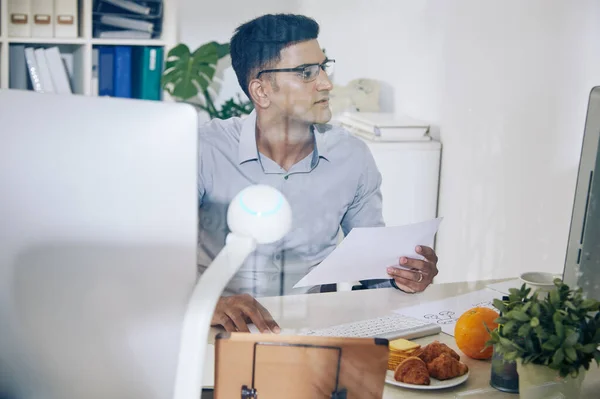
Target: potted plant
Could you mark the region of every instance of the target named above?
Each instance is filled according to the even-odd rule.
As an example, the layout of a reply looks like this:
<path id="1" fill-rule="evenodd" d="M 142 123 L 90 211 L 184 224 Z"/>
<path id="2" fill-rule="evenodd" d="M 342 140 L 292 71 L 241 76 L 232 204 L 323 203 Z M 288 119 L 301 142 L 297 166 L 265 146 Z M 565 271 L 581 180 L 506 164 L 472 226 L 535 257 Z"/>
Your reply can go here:
<path id="1" fill-rule="evenodd" d="M 581 288 L 572 290 L 558 278 L 554 282 L 555 287 L 546 295 L 540 295 L 537 291 L 530 295 L 531 290 L 524 285 L 519 289 L 511 289 L 508 301 L 494 300 L 494 306 L 503 313 L 497 320 L 498 327 L 490 332 L 491 338 L 486 345 L 494 345 L 496 351 L 507 361 L 516 361 L 519 378 L 519 390 L 522 398 L 550 397 L 553 392 L 560 392 L 569 398 L 579 397 L 579 392 L 584 375 L 593 359 L 600 366 L 600 352 L 596 350 L 600 342 L 600 303 L 593 299 L 584 299 Z"/>
<path id="2" fill-rule="evenodd" d="M 207 112 L 211 118 L 226 119 L 233 116 L 239 116 L 250 113 L 253 109 L 253 104 L 249 101 L 244 101 L 239 97 L 226 100 L 219 110 L 215 105 L 210 92 L 218 61 L 229 54 L 229 43 L 218 43 L 213 41 L 202 45 L 192 53 L 188 46 L 182 43 L 174 47 L 168 52 L 164 71 L 161 80 L 161 87 L 177 100 L 191 104 L 198 108 Z"/>

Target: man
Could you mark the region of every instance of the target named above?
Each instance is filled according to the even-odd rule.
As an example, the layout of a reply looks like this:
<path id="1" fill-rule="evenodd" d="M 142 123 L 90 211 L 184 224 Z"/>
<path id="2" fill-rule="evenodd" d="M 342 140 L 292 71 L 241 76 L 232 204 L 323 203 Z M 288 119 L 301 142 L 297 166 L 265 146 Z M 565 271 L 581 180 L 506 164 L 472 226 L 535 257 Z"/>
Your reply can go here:
<path id="1" fill-rule="evenodd" d="M 222 326 L 229 331 L 248 331 L 247 323 L 253 322 L 260 331 L 278 332 L 279 328 L 268 312 L 254 298 L 259 296 L 308 292 L 292 286 L 330 254 L 336 246 L 339 226 L 346 235 L 353 227 L 383 226 L 381 176 L 366 145 L 341 128 L 325 125 L 331 117 L 328 100 L 332 85 L 328 75 L 335 62 L 326 57 L 317 40 L 319 25 L 313 20 L 303 16 L 278 14 L 259 17 L 238 27 L 230 43 L 232 64 L 241 87 L 256 107 L 252 114 L 243 119 L 213 120 L 200 129 L 199 193 L 200 213 L 198 264 L 201 274 L 224 246 L 227 232 L 226 207 L 239 191 L 252 184 L 268 184 L 280 190 L 290 202 L 293 214 L 292 231 L 278 243 L 259 246 L 229 284 L 213 315 L 212 324 Z M 366 288 L 391 287 L 410 293 L 423 291 L 437 274 L 437 256 L 431 248 L 419 245 L 416 250 L 425 260 L 400 258 L 398 263 L 406 268 L 388 267 L 390 280 L 361 281 Z M 318 286 L 309 291 L 318 291 Z"/>

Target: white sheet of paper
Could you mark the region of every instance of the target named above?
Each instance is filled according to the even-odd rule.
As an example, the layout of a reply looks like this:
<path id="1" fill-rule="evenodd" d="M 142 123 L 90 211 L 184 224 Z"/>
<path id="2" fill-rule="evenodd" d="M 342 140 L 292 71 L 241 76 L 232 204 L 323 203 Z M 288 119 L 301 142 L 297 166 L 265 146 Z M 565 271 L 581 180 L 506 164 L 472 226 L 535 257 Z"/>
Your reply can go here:
<path id="1" fill-rule="evenodd" d="M 296 284 L 293 288 L 324 284 L 348 282 L 371 279 L 389 279 L 386 269 L 390 266 L 399 266 L 399 258 L 403 256 L 419 259 L 424 259 L 415 252 L 415 246 L 420 245 L 432 247 L 434 242 L 434 238 L 442 218 L 437 218 L 428 221 L 401 226 L 356 228 L 351 231 L 331 254 Z"/>
<path id="2" fill-rule="evenodd" d="M 427 322 L 439 324 L 444 333 L 454 336 L 454 330 L 456 322 L 461 315 L 468 310 L 475 307 L 487 307 L 496 310 L 492 303 L 495 298 L 501 299 L 502 294 L 497 291 L 487 288 L 484 289 L 436 301 L 424 303 L 419 305 L 394 310 L 395 313 L 404 315 L 427 321 Z"/>

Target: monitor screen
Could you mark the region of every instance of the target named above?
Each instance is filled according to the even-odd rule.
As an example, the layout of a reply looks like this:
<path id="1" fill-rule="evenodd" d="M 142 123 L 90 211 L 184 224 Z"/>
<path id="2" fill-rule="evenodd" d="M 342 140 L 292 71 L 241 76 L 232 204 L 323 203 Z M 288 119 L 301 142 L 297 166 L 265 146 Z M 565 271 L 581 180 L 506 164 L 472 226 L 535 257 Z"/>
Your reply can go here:
<path id="1" fill-rule="evenodd" d="M 600 160 L 600 86 L 593 88 L 590 94 L 577 181 L 563 278 L 566 283 L 573 287 L 581 287 L 587 297 L 600 300 Z"/>

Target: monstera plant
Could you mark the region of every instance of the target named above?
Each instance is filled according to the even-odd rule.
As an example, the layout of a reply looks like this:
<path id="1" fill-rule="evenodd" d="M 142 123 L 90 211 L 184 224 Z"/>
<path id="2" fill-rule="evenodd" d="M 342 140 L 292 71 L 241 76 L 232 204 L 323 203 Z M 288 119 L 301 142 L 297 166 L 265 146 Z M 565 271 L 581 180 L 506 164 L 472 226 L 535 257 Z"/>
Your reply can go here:
<path id="1" fill-rule="evenodd" d="M 192 53 L 188 46 L 182 43 L 177 45 L 168 52 L 165 67 L 161 81 L 162 88 L 178 101 L 189 103 L 207 112 L 211 118 L 226 119 L 233 116 L 239 116 L 250 113 L 254 107 L 250 101 L 243 101 L 240 96 L 225 101 L 220 110 L 216 108 L 209 89 L 215 75 L 218 61 L 229 54 L 229 43 L 218 43 L 214 41 L 202 45 Z M 203 104 L 197 103 L 199 98 Z"/>

